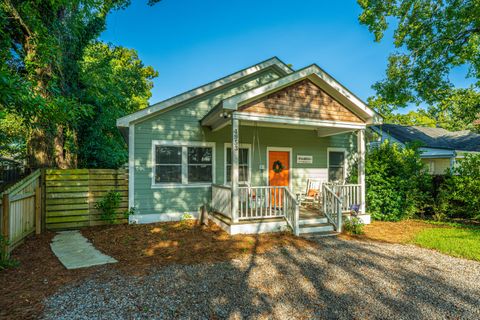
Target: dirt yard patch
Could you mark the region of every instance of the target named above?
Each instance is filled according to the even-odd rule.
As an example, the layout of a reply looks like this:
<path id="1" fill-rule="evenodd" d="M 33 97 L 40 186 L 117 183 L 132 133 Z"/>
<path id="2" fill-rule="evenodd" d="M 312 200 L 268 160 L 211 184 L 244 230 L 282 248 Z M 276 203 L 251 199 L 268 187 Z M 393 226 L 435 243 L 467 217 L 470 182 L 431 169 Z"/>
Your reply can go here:
<path id="1" fill-rule="evenodd" d="M 255 252 L 263 253 L 275 248 L 289 245 L 297 247 L 313 246 L 312 242 L 300 238 L 296 238 L 286 233 L 268 234 L 256 236 L 230 236 L 216 226 L 202 227 L 191 221 L 142 225 L 118 225 L 88 228 L 81 231 L 100 251 L 117 259 L 120 263 L 76 270 L 66 270 L 52 253 L 49 245 L 54 233 L 49 232 L 37 237 L 31 237 L 12 253 L 12 258 L 20 262 L 20 267 L 0 272 L 0 318 L 19 319 L 37 318 L 44 308 L 43 300 L 65 285 L 77 282 L 92 274 L 101 274 L 106 270 L 118 269 L 133 274 L 148 273 L 150 267 L 176 263 L 183 264 L 193 264 L 205 262 L 222 262 Z"/>

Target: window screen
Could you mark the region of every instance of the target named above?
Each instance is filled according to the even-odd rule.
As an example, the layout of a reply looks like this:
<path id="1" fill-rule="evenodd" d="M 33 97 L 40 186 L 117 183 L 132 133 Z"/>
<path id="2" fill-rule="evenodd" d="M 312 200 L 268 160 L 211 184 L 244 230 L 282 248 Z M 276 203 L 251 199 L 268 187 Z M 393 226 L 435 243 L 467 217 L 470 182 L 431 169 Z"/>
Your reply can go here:
<path id="1" fill-rule="evenodd" d="M 344 176 L 345 168 L 345 153 L 342 151 L 330 151 L 328 155 L 329 157 L 329 166 L 328 171 L 329 177 L 329 181 L 339 181 L 343 182 L 345 178 Z"/>

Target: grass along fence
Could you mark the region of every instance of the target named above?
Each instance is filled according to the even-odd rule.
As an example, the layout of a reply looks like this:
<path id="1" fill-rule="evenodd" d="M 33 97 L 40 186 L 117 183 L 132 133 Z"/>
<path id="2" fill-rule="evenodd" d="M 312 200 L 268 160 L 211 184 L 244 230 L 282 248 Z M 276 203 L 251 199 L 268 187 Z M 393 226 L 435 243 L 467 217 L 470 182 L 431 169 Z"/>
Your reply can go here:
<path id="1" fill-rule="evenodd" d="M 115 216 L 116 218 L 115 223 L 127 223 L 124 213 L 128 210 L 128 172 L 123 169 L 68 169 L 66 170 L 46 170 L 45 175 L 45 218 L 46 228 L 51 230 L 58 229 L 65 229 L 101 225 L 110 223 L 101 219 L 101 211 L 95 208 L 95 204 L 111 191 L 117 191 L 120 195 L 120 203 Z"/>

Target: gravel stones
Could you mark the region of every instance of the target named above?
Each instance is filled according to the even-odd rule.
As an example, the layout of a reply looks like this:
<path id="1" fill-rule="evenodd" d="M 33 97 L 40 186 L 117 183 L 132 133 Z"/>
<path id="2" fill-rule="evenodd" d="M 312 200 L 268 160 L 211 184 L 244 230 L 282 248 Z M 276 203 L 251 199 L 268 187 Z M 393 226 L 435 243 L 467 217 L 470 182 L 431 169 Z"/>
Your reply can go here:
<path id="1" fill-rule="evenodd" d="M 220 263 L 208 263 L 192 265 L 173 265 L 157 268 L 153 266 L 148 274 L 137 276 L 128 275 L 114 269 L 106 269 L 79 284 L 67 287 L 47 299 L 43 317 L 47 319 L 115 319 L 119 318 L 138 319 L 262 319 L 266 318 L 287 319 L 303 319 L 322 318 L 337 319 L 370 318 L 435 319 L 451 318 L 480 319 L 480 263 L 451 257 L 433 251 L 412 246 L 370 242 L 348 241 L 335 238 L 320 238 L 314 247 L 301 247 L 289 246 L 275 249 L 265 254 L 246 255 L 242 258 Z"/>

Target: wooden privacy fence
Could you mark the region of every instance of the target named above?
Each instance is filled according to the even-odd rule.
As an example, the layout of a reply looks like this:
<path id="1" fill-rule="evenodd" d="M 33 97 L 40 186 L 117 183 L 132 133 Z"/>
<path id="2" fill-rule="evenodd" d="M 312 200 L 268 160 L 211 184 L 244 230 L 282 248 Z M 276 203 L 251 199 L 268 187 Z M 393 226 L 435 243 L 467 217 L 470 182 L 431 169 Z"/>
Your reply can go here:
<path id="1" fill-rule="evenodd" d="M 95 208 L 95 204 L 99 201 L 110 191 L 115 191 L 119 193 L 121 197 L 119 208 L 116 211 L 116 223 L 123 223 L 128 222 L 124 215 L 128 208 L 128 172 L 124 169 L 120 169 L 116 170 L 112 169 L 69 169 L 65 170 L 46 170 L 45 175 L 45 220 L 47 229 L 58 229 L 75 228 L 100 225 L 109 223 L 101 219 L 101 212 Z"/>
<path id="2" fill-rule="evenodd" d="M 41 171 L 37 170 L 14 185 L 6 190 L 1 194 L 0 213 L 0 217 L 1 233 L 4 239 L 8 240 L 9 244 L 3 248 L 7 254 L 20 243 L 27 236 L 36 230 L 38 235 L 41 231 L 41 209 L 42 199 L 41 176 Z"/>

